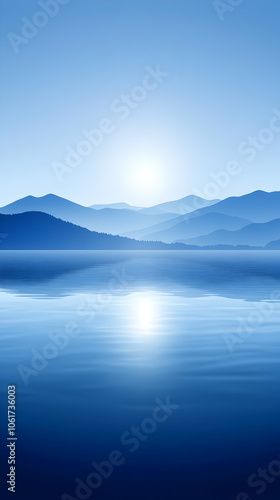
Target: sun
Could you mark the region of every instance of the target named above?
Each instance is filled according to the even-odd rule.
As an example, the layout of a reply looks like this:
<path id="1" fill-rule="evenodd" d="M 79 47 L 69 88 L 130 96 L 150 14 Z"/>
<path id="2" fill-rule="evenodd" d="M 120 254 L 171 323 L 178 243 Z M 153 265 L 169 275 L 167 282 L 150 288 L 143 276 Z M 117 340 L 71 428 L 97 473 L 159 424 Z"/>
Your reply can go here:
<path id="1" fill-rule="evenodd" d="M 132 161 L 127 161 L 126 166 L 125 183 L 129 198 L 133 200 L 130 204 L 137 204 L 140 206 L 147 206 L 155 203 L 166 188 L 167 180 L 167 173 L 165 164 L 161 159 L 153 155 L 149 156 L 142 156 L 139 154 L 137 158 L 130 159 Z"/>
<path id="2" fill-rule="evenodd" d="M 138 167 L 135 173 L 135 177 L 136 183 L 139 187 L 144 188 L 150 188 L 148 189 L 155 187 L 157 182 L 157 177 L 158 177 L 156 172 L 152 167 L 147 165 L 148 166 L 144 166 Z"/>

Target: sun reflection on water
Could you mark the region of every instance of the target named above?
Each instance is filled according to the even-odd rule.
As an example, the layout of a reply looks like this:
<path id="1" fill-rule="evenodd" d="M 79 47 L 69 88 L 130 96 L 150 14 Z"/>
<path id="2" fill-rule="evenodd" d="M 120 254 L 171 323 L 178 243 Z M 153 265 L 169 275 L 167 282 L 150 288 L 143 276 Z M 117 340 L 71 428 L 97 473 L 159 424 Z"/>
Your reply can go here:
<path id="1" fill-rule="evenodd" d="M 139 299 L 137 306 L 138 312 L 138 317 L 139 327 L 142 329 L 147 330 L 151 329 L 154 324 L 155 320 L 155 310 L 154 305 L 151 298 L 144 297 L 146 298 L 143 298 Z"/>

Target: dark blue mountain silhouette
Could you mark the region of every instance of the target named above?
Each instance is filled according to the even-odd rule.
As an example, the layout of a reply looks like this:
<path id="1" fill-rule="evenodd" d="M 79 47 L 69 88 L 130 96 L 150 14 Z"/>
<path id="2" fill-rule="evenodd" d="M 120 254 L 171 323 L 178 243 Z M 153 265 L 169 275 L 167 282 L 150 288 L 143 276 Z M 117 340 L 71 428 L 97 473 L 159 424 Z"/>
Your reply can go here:
<path id="1" fill-rule="evenodd" d="M 82 206 L 65 199 L 52 194 L 41 197 L 37 197 L 29 196 L 14 202 L 0 209 L 0 213 L 5 214 L 14 214 L 28 212 L 32 211 L 43 212 L 63 220 L 97 232 L 103 232 L 116 235 L 129 231 L 145 227 L 173 218 L 174 214 L 147 215 L 135 210 L 119 210 L 109 209 L 95 210 L 91 208 Z"/>
<path id="2" fill-rule="evenodd" d="M 122 249 L 126 250 L 131 249 L 139 250 L 166 249 L 185 249 L 184 244 L 169 245 L 159 242 L 142 242 L 122 237 L 99 233 L 90 231 L 86 229 L 53 217 L 47 214 L 40 212 L 27 212 L 27 213 L 12 215 L 6 215 L 0 214 L 0 250 L 42 250 L 90 249 L 109 250 Z"/>
<path id="3" fill-rule="evenodd" d="M 280 236 L 280 192 L 257 191 L 240 197 L 232 197 L 218 202 L 213 205 L 179 216 L 174 213 L 145 214 L 142 209 L 123 209 L 121 203 L 115 208 L 95 209 L 82 206 L 54 195 L 48 195 L 37 198 L 29 196 L 0 209 L 1 218 L 0 235 L 1 248 L 75 248 L 79 249 L 94 248 L 114 249 L 118 248 L 168 248 L 164 243 L 177 243 L 176 248 L 225 249 L 258 248 L 277 249 Z M 194 203 L 201 201 L 189 196 L 181 200 L 161 204 L 172 210 L 182 209 L 182 200 L 190 200 Z M 140 245 L 131 238 L 136 238 L 145 244 Z M 112 237 L 117 235 L 124 237 L 117 240 Z M 9 214 L 13 214 L 12 218 L 2 218 Z M 54 216 L 47 220 L 46 215 Z M 23 214 L 22 218 L 14 217 Z M 93 231 L 80 232 L 86 229 Z M 65 226 L 65 222 L 71 223 Z"/>

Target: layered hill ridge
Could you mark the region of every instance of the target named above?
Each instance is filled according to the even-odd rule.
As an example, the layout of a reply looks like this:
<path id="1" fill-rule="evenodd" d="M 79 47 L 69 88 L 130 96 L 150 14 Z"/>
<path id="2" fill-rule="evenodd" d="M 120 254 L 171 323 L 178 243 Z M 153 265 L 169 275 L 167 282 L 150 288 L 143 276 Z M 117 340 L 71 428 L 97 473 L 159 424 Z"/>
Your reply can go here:
<path id="1" fill-rule="evenodd" d="M 124 235 L 130 237 L 142 240 L 159 241 L 170 243 L 176 240 L 182 240 L 187 237 L 192 238 L 220 229 L 220 228 L 234 230 L 239 229 L 251 223 L 250 220 L 238 217 L 233 217 L 220 213 L 210 212 L 203 215 L 195 212 L 193 215 L 184 216 L 180 216 L 174 219 L 160 223 L 152 227 L 127 233 Z"/>
<path id="2" fill-rule="evenodd" d="M 28 196 L 12 203 L 0 209 L 0 248 L 26 248 L 26 243 L 29 248 L 71 248 L 83 249 L 94 248 L 114 249 L 129 248 L 147 248 L 143 244 L 148 241 L 148 248 L 169 248 L 174 243 L 181 248 L 226 249 L 256 248 L 279 249 L 280 235 L 280 192 L 257 191 L 238 197 L 231 197 L 220 201 L 212 200 L 213 204 L 189 212 L 191 205 L 210 203 L 196 197 L 189 196 L 179 200 L 144 209 L 120 203 L 111 205 L 109 209 L 100 204 L 96 209 L 83 206 L 52 194 L 40 197 Z M 59 235 L 58 226 L 62 230 Z M 37 225 L 39 220 L 42 228 Z M 136 239 L 138 244 L 132 243 Z M 174 211 L 180 211 L 180 215 Z M 76 240 L 71 242 L 71 238 Z"/>
<path id="3" fill-rule="evenodd" d="M 237 197 L 230 197 L 220 201 L 215 204 L 215 213 L 222 213 L 229 216 L 239 217 L 243 217 L 252 221 L 253 222 L 267 222 L 274 219 L 280 218 L 280 191 L 269 192 L 259 190 Z M 212 211 L 210 206 L 205 208 L 201 208 L 200 215 L 203 215 Z"/>
<path id="4" fill-rule="evenodd" d="M 146 215 L 133 210 L 121 209 L 116 210 L 107 208 L 98 210 L 83 206 L 52 194 L 40 197 L 29 196 L 14 202 L 4 207 L 0 208 L 0 213 L 8 215 L 34 211 L 40 211 L 48 214 L 60 219 L 86 228 L 92 231 L 103 232 L 115 235 L 119 235 L 127 231 L 144 228 L 148 225 L 155 224 L 173 218 L 175 214 L 164 214 Z"/>
<path id="5" fill-rule="evenodd" d="M 139 230 L 126 233 L 125 235 L 131 237 L 144 240 L 161 241 L 167 242 L 180 241 L 188 244 L 205 245 L 221 244 L 226 245 L 230 244 L 226 233 L 221 233 L 212 237 L 210 234 L 220 230 L 231 231 L 235 231 L 243 228 L 252 223 L 263 223 L 280 218 L 280 192 L 274 192 L 256 191 L 239 197 L 231 197 L 224 200 L 220 201 L 209 207 L 205 207 L 188 214 Z M 248 244 L 254 245 L 255 239 Z M 277 240 L 277 231 L 273 240 Z M 235 244 L 243 244 L 241 241 Z M 247 239 L 250 239 L 250 233 Z"/>
<path id="6" fill-rule="evenodd" d="M 118 236 L 93 232 L 68 222 L 63 221 L 52 216 L 41 212 L 26 212 L 21 214 L 9 215 L 0 214 L 0 250 L 19 250 L 115 250 L 139 250 L 184 249 L 184 244 L 167 245 L 163 243 L 147 242 L 142 242 Z"/>
<path id="7" fill-rule="evenodd" d="M 165 202 L 154 206 L 142 209 L 141 212 L 147 214 L 172 213 L 179 215 L 188 214 L 202 208 L 209 207 L 215 204 L 221 200 L 217 200 L 219 199 L 209 200 L 205 199 L 198 196 L 193 195 L 189 195 L 185 197 L 178 200 Z"/>
<path id="8" fill-rule="evenodd" d="M 267 245 L 275 239 L 275 237 L 280 236 L 280 218 L 275 220 L 263 223 L 252 223 L 236 231 L 223 230 L 219 230 L 207 235 L 183 240 L 184 243 L 201 246 L 218 245 L 243 245 L 260 246 L 262 247 Z"/>

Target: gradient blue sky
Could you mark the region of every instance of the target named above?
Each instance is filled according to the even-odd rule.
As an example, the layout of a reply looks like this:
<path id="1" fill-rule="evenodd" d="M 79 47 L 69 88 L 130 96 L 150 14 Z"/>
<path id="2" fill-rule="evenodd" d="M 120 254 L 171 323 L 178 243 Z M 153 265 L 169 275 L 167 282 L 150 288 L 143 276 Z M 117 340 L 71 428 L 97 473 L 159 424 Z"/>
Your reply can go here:
<path id="1" fill-rule="evenodd" d="M 280 5 L 279 0 L 245 0 L 221 21 L 211 0 L 71 0 L 65 5 L 61 5 L 58 13 L 25 44 L 20 44 L 16 55 L 7 36 L 10 31 L 20 35 L 23 25 L 22 16 L 31 19 L 41 7 L 34 0 L 1 0 L 2 80 L 1 104 L 2 134 L 0 206 L 30 194 L 40 196 L 51 192 L 85 205 L 122 201 L 139 205 L 150 205 L 204 191 L 211 179 L 211 173 L 224 169 L 229 160 L 238 160 L 243 170 L 217 193 L 220 198 L 261 189 L 269 191 L 280 189 L 279 176 L 280 133 L 249 163 L 238 151 L 238 145 L 268 125 L 276 107 L 280 110 L 279 31 Z M 65 163 L 66 146 L 75 147 L 83 137 L 82 130 L 96 128 L 101 120 L 108 117 L 112 119 L 115 130 L 72 171 L 64 175 L 60 183 L 51 167 L 54 161 Z M 158 63 L 169 75 L 156 90 L 149 92 L 146 99 L 123 120 L 111 110 L 112 102 L 141 83 L 148 65 L 154 68 Z M 154 186 L 146 186 L 137 179 L 142 170 L 156 176 Z"/>

